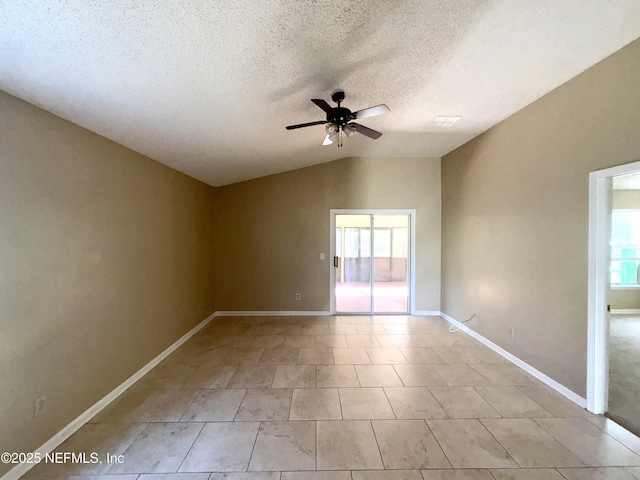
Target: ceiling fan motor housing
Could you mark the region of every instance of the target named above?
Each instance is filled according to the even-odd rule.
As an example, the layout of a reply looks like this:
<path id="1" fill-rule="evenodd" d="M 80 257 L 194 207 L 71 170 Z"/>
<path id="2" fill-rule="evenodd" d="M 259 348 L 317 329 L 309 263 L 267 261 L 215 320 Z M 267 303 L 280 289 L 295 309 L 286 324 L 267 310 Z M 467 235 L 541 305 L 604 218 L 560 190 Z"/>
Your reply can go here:
<path id="1" fill-rule="evenodd" d="M 335 107 L 333 113 L 327 113 L 327 121 L 331 123 L 335 123 L 339 125 L 343 126 L 353 119 L 351 110 L 341 107 Z"/>

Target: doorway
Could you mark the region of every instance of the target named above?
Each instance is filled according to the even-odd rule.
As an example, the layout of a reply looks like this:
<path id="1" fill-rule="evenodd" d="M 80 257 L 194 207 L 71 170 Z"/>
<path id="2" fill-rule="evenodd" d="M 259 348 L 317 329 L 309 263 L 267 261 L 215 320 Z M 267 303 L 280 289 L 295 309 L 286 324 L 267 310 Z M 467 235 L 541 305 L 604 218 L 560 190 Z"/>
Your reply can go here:
<path id="1" fill-rule="evenodd" d="M 407 210 L 331 210 L 331 254 L 333 261 L 331 268 L 331 312 L 339 314 L 406 314 L 412 311 L 413 287 L 413 238 L 415 230 L 415 212 Z"/>
<path id="2" fill-rule="evenodd" d="M 640 409 L 637 405 L 637 397 L 640 392 L 640 376 L 632 366 L 640 362 L 640 161 L 590 173 L 589 230 L 589 271 L 587 407 L 592 413 L 605 414 L 626 428 L 636 433 L 640 432 Z"/>

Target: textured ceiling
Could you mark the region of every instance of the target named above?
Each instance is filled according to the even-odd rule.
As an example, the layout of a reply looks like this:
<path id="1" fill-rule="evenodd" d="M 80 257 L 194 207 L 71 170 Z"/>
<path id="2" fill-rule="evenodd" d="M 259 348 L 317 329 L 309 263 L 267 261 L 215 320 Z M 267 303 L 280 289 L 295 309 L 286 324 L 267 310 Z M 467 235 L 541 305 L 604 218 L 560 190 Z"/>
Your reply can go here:
<path id="1" fill-rule="evenodd" d="M 212 185 L 222 185 L 349 156 L 387 156 L 436 157 L 444 155 L 640 36 L 640 0 L 386 0 L 372 1 L 336 0 L 0 0 L 0 88 L 58 115 Z M 385 102 L 391 109 L 390 114 L 361 121 L 385 134 L 376 141 L 358 135 L 346 140 L 343 148 L 320 146 L 325 134 L 322 126 L 286 132 L 284 125 L 324 119 L 324 113 L 308 100 L 317 97 L 328 99 L 337 88 L 346 90 L 345 106 L 355 110 Z M 446 130 L 429 125 L 435 115 L 462 116 L 461 120 Z"/>

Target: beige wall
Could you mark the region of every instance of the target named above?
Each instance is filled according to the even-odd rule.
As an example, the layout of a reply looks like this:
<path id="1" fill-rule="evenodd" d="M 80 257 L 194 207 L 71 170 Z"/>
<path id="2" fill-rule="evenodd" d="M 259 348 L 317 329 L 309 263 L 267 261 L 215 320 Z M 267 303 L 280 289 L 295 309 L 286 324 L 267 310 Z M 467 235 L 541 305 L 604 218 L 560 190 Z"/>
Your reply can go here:
<path id="1" fill-rule="evenodd" d="M 640 289 L 636 288 L 612 288 L 610 292 L 610 297 L 609 302 L 612 309 L 640 309 Z M 640 190 L 613 190 L 612 201 L 612 205 L 614 209 L 640 209 Z"/>
<path id="2" fill-rule="evenodd" d="M 213 189 L 136 153 L 8 95 L 0 93 L 0 451 L 31 452 L 215 310 L 213 268 Z M 33 419 L 34 398 L 46 395 L 45 413 Z M 9 469 L 0 465 L 0 475 Z"/>
<path id="3" fill-rule="evenodd" d="M 416 209 L 417 229 L 416 309 L 421 310 L 439 310 L 440 282 L 440 159 L 347 158 L 337 161 L 223 187 L 217 189 L 218 217 L 224 228 L 218 232 L 216 286 L 218 310 L 264 311 L 269 310 L 302 310 L 329 311 L 329 275 L 330 209 L 349 208 L 376 209 Z M 301 292 L 301 301 L 295 300 L 295 292 Z M 326 253 L 326 260 L 320 261 L 320 252 Z"/>
<path id="4" fill-rule="evenodd" d="M 443 222 L 442 227 L 442 307 L 444 312 L 459 320 L 478 312 L 478 332 L 579 394 L 585 396 L 587 328 L 588 172 L 640 159 L 640 41 L 636 41 L 442 159 Z M 509 327 L 515 327 L 515 339 L 509 336 Z"/>

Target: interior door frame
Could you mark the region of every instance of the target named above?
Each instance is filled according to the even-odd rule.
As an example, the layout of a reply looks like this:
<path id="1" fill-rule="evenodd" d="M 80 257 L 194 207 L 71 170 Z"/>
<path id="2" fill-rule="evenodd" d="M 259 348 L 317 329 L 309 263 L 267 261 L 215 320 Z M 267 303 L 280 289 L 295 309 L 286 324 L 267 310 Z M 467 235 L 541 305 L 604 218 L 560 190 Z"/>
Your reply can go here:
<path id="1" fill-rule="evenodd" d="M 408 302 L 409 308 L 407 314 L 414 314 L 415 310 L 415 291 L 416 237 L 416 209 L 330 209 L 330 260 L 329 264 L 330 274 L 329 279 L 330 283 L 329 287 L 330 295 L 330 314 L 336 315 L 336 298 L 335 294 L 336 272 L 333 262 L 336 252 L 335 232 L 336 224 L 336 215 L 409 215 L 409 252 L 408 273 L 409 283 Z M 371 232 L 371 238 L 373 242 L 373 232 Z M 372 260 L 374 254 L 371 250 Z M 373 260 L 371 264 L 373 267 Z"/>
<path id="2" fill-rule="evenodd" d="M 589 173 L 589 237 L 588 260 L 588 334 L 587 357 L 587 410 L 596 414 L 604 414 L 608 409 L 609 379 L 609 314 L 607 310 L 610 290 L 610 247 L 612 204 L 612 178 L 615 176 L 640 172 L 640 161 L 630 163 Z"/>

